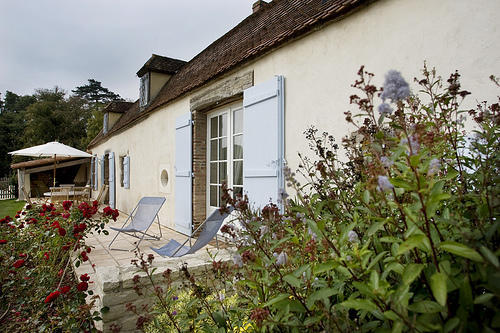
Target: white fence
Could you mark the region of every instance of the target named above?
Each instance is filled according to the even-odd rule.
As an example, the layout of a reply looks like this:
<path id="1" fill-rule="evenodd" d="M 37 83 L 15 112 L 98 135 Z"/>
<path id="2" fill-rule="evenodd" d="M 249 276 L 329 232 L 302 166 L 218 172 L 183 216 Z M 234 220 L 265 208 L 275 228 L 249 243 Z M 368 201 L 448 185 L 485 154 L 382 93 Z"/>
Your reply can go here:
<path id="1" fill-rule="evenodd" d="M 15 193 L 15 186 L 13 185 L 9 185 L 9 178 L 5 177 L 6 178 L 0 178 L 0 200 L 10 199 L 14 199 L 16 198 Z"/>

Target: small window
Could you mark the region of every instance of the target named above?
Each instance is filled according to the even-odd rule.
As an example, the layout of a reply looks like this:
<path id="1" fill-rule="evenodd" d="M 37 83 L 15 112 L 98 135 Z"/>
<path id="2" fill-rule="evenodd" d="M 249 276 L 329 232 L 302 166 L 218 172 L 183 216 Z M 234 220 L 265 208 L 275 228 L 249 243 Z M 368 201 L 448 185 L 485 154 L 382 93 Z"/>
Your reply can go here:
<path id="1" fill-rule="evenodd" d="M 103 134 L 106 134 L 108 130 L 108 125 L 109 113 L 105 113 L 103 119 Z"/>
<path id="2" fill-rule="evenodd" d="M 124 187 L 125 172 L 124 168 L 124 164 L 125 156 L 120 156 L 119 159 L 120 177 L 120 186 L 123 187 Z"/>
<path id="3" fill-rule="evenodd" d="M 149 72 L 145 74 L 140 78 L 140 99 L 139 104 L 141 108 L 144 108 L 149 102 Z"/>

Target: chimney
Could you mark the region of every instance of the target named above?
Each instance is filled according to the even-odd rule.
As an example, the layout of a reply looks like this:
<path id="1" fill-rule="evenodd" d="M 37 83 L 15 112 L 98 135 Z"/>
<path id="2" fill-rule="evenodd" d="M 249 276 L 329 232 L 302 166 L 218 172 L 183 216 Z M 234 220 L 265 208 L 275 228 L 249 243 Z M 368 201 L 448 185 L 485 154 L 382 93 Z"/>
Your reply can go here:
<path id="1" fill-rule="evenodd" d="M 257 1 L 253 3 L 252 7 L 253 13 L 255 13 L 264 8 L 268 3 L 262 0 L 257 0 Z"/>

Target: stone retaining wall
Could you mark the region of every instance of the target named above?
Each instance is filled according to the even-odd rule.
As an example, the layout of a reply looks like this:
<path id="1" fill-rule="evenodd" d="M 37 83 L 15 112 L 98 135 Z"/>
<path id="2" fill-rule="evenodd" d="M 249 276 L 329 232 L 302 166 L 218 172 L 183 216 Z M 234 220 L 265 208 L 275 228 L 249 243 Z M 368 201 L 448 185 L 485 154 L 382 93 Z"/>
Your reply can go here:
<path id="1" fill-rule="evenodd" d="M 132 302 L 139 310 L 143 304 L 155 305 L 155 297 L 152 295 L 147 295 L 139 296 L 134 289 L 133 277 L 137 275 L 141 276 L 140 282 L 144 286 L 152 285 L 144 272 L 140 272 L 137 267 L 131 265 L 127 267 L 95 267 L 96 272 L 93 279 L 94 283 L 94 294 L 96 297 L 95 309 L 100 309 L 105 306 L 109 307 L 110 311 L 102 315 L 103 320 L 95 323 L 97 328 L 105 332 L 111 332 L 110 325 L 115 324 L 121 327 L 120 332 L 136 332 L 136 326 L 137 316 L 126 309 L 126 304 Z M 212 261 L 207 252 L 200 251 L 199 253 L 178 258 L 155 258 L 152 266 L 157 268 L 153 275 L 153 281 L 159 285 L 164 287 L 164 281 L 162 275 L 165 270 L 170 269 L 173 284 L 178 286 L 182 283 L 181 273 L 179 270 L 183 263 L 187 263 L 190 272 L 196 276 L 201 276 L 205 274 L 206 268 L 210 269 Z M 218 250 L 216 260 L 228 261 L 231 260 L 230 252 L 226 250 Z"/>

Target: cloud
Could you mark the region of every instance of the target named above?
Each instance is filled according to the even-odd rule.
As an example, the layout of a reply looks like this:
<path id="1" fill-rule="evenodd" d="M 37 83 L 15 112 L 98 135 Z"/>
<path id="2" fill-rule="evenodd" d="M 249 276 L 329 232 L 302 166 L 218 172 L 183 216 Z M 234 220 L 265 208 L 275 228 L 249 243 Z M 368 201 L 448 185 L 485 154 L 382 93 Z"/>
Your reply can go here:
<path id="1" fill-rule="evenodd" d="M 135 73 L 153 53 L 186 60 L 190 59 L 250 14 L 253 0 L 228 1 L 224 0 L 192 0 L 188 1 L 154 0 L 87 0 L 83 1 L 69 0 L 48 0 L 44 1 L 0 1 L 0 43 L 2 50 L 0 57 L 0 93 L 9 90 L 18 94 L 32 94 L 36 88 L 51 88 L 56 85 L 68 91 L 87 82 L 90 77 L 100 81 L 104 86 L 128 99 L 135 100 L 138 94 L 138 80 Z"/>

